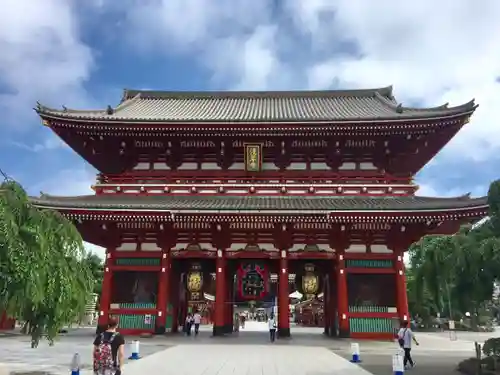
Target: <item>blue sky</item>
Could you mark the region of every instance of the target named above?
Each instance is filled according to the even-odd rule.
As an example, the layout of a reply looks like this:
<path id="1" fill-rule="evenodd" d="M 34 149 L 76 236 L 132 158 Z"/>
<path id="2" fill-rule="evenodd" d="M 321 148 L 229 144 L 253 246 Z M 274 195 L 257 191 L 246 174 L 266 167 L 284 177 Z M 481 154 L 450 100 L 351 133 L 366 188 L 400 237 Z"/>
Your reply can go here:
<path id="1" fill-rule="evenodd" d="M 499 99 L 500 95 L 500 23 L 496 20 L 500 10 L 500 2 L 493 0 L 474 2 L 463 0 L 421 1 L 410 4 L 398 1 L 302 0 L 88 0 L 3 0 L 0 16 L 0 167 L 23 184 L 33 194 L 44 192 L 63 195 L 88 194 L 95 172 L 42 125 L 32 109 L 38 101 L 48 105 L 75 108 L 100 108 L 117 103 L 124 88 L 182 90 L 234 89 L 257 90 L 351 88 L 368 88 L 394 85 L 396 98 L 407 105 L 433 106 L 445 103 L 460 104 L 475 98 L 480 106 L 470 123 L 418 176 L 422 195 L 459 195 L 470 191 L 475 195 L 486 194 L 489 181 L 499 177 L 500 145 Z"/>

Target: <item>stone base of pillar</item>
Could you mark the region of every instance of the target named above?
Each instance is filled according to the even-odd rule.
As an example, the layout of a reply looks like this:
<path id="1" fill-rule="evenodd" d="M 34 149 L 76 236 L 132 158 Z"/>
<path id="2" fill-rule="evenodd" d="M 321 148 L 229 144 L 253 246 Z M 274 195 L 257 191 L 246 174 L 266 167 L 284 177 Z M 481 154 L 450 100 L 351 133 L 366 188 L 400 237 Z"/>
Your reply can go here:
<path id="1" fill-rule="evenodd" d="M 278 337 L 279 338 L 287 338 L 291 336 L 290 332 L 290 328 L 288 327 L 278 327 L 277 331 Z"/>
<path id="2" fill-rule="evenodd" d="M 324 327 L 324 329 L 323 334 L 327 336 L 330 336 L 330 327 Z"/>
<path id="3" fill-rule="evenodd" d="M 227 329 L 226 326 L 219 326 L 213 325 L 213 336 L 223 336 L 227 333 Z"/>
<path id="4" fill-rule="evenodd" d="M 156 326 L 155 329 L 154 334 L 158 335 L 165 334 L 166 332 L 166 327 L 164 326 Z"/>
<path id="5" fill-rule="evenodd" d="M 342 338 L 348 338 L 350 337 L 350 333 L 349 330 L 341 329 L 339 329 L 339 337 Z"/>

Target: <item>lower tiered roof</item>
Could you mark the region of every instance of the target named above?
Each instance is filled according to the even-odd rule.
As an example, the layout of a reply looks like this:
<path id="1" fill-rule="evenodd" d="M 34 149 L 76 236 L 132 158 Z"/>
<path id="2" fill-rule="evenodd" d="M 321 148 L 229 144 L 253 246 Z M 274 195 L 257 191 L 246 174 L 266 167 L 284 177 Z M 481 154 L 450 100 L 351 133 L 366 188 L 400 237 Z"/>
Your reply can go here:
<path id="1" fill-rule="evenodd" d="M 91 195 L 71 197 L 61 197 L 42 194 L 41 196 L 31 198 L 32 203 L 40 207 L 62 210 L 105 210 L 118 211 L 122 210 L 147 211 L 161 211 L 187 213 L 202 212 L 235 212 L 246 211 L 259 213 L 289 211 L 316 213 L 353 212 L 424 212 L 472 210 L 480 210 L 486 212 L 488 208 L 487 197 L 471 198 L 467 195 L 459 197 L 447 198 L 441 198 L 414 196 L 392 196 L 388 197 L 346 196 L 319 197 L 311 196 L 218 196 L 174 196 L 146 195 L 142 196 L 121 194 L 107 195 Z"/>

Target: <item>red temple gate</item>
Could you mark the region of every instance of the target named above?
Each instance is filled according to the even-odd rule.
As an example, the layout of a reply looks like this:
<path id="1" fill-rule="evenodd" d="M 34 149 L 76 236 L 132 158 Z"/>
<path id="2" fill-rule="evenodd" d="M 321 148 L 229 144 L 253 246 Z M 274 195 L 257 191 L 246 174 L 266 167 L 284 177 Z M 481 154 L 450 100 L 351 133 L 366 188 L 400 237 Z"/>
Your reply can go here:
<path id="1" fill-rule="evenodd" d="M 119 106 L 99 111 L 56 110 L 39 105 L 37 109 L 44 123 L 99 171 L 94 195 L 75 197 L 42 196 L 31 199 L 37 207 L 57 209 L 76 223 L 85 240 L 107 248 L 99 321 L 104 326 L 110 315 L 119 315 L 121 329 L 130 333 L 176 331 L 189 307 L 206 310 L 208 319 L 213 320 L 215 335 L 229 333 L 232 322 L 233 296 L 262 298 L 269 290 L 268 278 L 277 274 L 274 288 L 279 304 L 278 331 L 281 336 L 290 335 L 289 294 L 294 287 L 313 297 L 323 292 L 322 318 L 327 334 L 366 338 L 391 337 L 393 320 L 409 319 L 403 258 L 409 245 L 427 233 L 453 233 L 461 223 L 484 216 L 487 212 L 486 198 L 440 198 L 415 196 L 418 187 L 413 182 L 414 175 L 466 124 L 477 106 L 472 102 L 458 107 L 406 108 L 396 102 L 390 89 L 307 92 L 217 92 L 201 93 L 126 91 Z M 235 283 L 234 274 L 240 274 L 239 283 Z"/>

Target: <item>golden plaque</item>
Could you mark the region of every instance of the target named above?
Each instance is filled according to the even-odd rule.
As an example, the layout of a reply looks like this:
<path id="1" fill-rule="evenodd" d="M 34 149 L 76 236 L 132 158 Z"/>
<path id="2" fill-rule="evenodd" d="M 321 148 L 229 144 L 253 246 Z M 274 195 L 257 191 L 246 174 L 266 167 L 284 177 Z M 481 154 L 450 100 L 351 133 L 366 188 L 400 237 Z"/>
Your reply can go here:
<path id="1" fill-rule="evenodd" d="M 245 155 L 244 153 L 245 170 L 248 172 L 258 172 L 261 170 L 262 162 L 262 144 L 245 144 L 244 147 Z"/>
<path id="2" fill-rule="evenodd" d="M 190 272 L 188 275 L 187 287 L 190 292 L 198 292 L 201 290 L 202 284 L 202 277 L 200 272 Z"/>
<path id="3" fill-rule="evenodd" d="M 305 264 L 305 274 L 302 278 L 302 285 L 303 291 L 307 299 L 311 299 L 314 298 L 319 288 L 319 280 L 318 276 L 314 272 L 315 268 L 313 264 Z"/>

